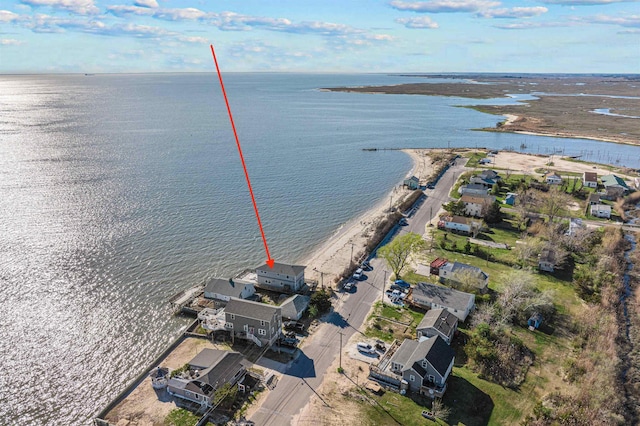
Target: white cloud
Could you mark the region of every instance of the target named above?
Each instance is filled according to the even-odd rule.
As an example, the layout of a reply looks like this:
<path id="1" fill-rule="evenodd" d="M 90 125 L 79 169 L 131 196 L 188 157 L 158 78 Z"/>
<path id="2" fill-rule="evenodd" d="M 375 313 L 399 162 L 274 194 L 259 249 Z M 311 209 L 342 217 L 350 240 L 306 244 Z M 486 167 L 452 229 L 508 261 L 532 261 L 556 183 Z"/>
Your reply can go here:
<path id="1" fill-rule="evenodd" d="M 178 36 L 177 39 L 178 40 L 182 42 L 189 43 L 210 44 L 210 42 L 207 38 L 203 37 L 193 36 Z"/>
<path id="2" fill-rule="evenodd" d="M 477 14 L 479 17 L 488 18 L 527 18 L 531 17 L 538 16 L 549 11 L 546 7 L 514 7 L 510 9 L 505 8 L 495 9 L 490 9 L 482 11 Z"/>
<path id="3" fill-rule="evenodd" d="M 32 6 L 41 6 L 64 9 L 81 15 L 98 14 L 100 11 L 95 5 L 93 0 L 20 0 L 25 4 Z"/>
<path id="4" fill-rule="evenodd" d="M 411 11 L 421 13 L 444 13 L 467 12 L 475 12 L 493 7 L 500 6 L 500 1 L 482 0 L 435 0 L 411 2 L 407 2 L 399 0 L 394 0 L 389 4 L 395 9 L 405 11 Z"/>
<path id="5" fill-rule="evenodd" d="M 0 22 L 9 22 L 13 21 L 18 20 L 20 16 L 19 15 L 9 11 L 5 10 L 0 10 Z"/>
<path id="6" fill-rule="evenodd" d="M 510 30 L 531 29 L 546 28 L 569 27 L 577 25 L 571 22 L 522 22 L 520 23 L 507 24 L 499 25 L 494 25 L 495 28 Z"/>
<path id="7" fill-rule="evenodd" d="M 617 25 L 625 27 L 640 28 L 640 15 L 632 15 L 621 17 L 617 17 L 605 15 L 595 15 L 597 16 L 587 17 L 576 19 L 576 21 L 583 22 L 598 24 L 602 24 Z"/>
<path id="8" fill-rule="evenodd" d="M 0 39 L 0 45 L 5 46 L 17 46 L 21 45 L 25 43 L 24 41 L 13 39 Z"/>
<path id="9" fill-rule="evenodd" d="M 134 6 L 118 5 L 113 6 L 107 6 L 106 11 L 116 16 L 121 17 L 129 14 L 142 15 L 146 15 L 150 16 L 154 14 L 154 10 L 144 7 Z"/>
<path id="10" fill-rule="evenodd" d="M 188 20 L 196 20 L 205 18 L 214 15 L 195 8 L 175 8 L 171 9 L 158 9 L 153 15 L 155 18 L 173 21 Z"/>
<path id="11" fill-rule="evenodd" d="M 615 3 L 630 2 L 636 2 L 639 0 L 537 0 L 546 4 L 554 4 L 570 6 L 579 6 L 583 5 L 587 6 L 594 5 L 606 5 Z"/>
<path id="12" fill-rule="evenodd" d="M 134 0 L 134 5 L 142 7 L 153 8 L 157 8 L 160 6 L 159 5 L 156 0 Z"/>
<path id="13" fill-rule="evenodd" d="M 403 25 L 408 28 L 415 29 L 436 29 L 440 26 L 430 18 L 426 16 L 421 17 L 407 18 L 399 18 L 394 21 Z"/>

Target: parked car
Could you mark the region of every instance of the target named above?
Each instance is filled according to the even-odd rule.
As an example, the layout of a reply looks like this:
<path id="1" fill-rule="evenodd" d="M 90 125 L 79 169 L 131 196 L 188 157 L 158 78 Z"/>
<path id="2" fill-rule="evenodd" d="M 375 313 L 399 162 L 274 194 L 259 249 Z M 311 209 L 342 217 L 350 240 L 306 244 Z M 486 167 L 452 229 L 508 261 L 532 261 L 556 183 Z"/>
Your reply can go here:
<path id="1" fill-rule="evenodd" d="M 433 412 L 427 410 L 423 410 L 422 412 L 422 416 L 426 418 L 431 420 L 435 420 L 436 418 Z"/>
<path id="2" fill-rule="evenodd" d="M 406 218 L 401 218 L 399 221 L 399 225 L 402 226 L 407 226 L 409 224 Z"/>
<path id="3" fill-rule="evenodd" d="M 377 354 L 375 350 L 370 344 L 361 342 L 357 344 L 357 350 L 361 352 L 367 354 Z"/>
<path id="4" fill-rule="evenodd" d="M 285 337 L 295 339 L 296 337 L 296 333 L 293 331 L 288 331 L 284 333 L 284 335 Z"/>
<path id="5" fill-rule="evenodd" d="M 352 281 L 348 281 L 343 287 L 344 291 L 349 292 L 353 291 L 355 288 L 355 283 Z"/>
<path id="6" fill-rule="evenodd" d="M 386 346 L 384 342 L 380 340 L 376 340 L 375 348 L 378 350 L 382 351 L 382 352 L 386 351 Z"/>
<path id="7" fill-rule="evenodd" d="M 296 321 L 287 321 L 283 323 L 285 330 L 289 330 L 301 332 L 304 330 L 304 324 Z"/>
<path id="8" fill-rule="evenodd" d="M 399 279 L 394 282 L 394 284 L 398 286 L 402 289 L 409 289 L 411 285 L 403 280 Z"/>
<path id="9" fill-rule="evenodd" d="M 368 260 L 366 260 L 362 263 L 361 268 L 366 271 L 371 271 L 373 268 Z"/>
<path id="10" fill-rule="evenodd" d="M 394 284 L 391 284 L 390 289 L 387 291 L 400 290 L 404 290 L 403 288 L 398 285 Z"/>
<path id="11" fill-rule="evenodd" d="M 277 343 L 281 346 L 285 346 L 295 348 L 297 344 L 297 339 L 293 338 L 286 337 L 282 337 L 278 339 Z"/>
<path id="12" fill-rule="evenodd" d="M 362 268 L 359 268 L 354 272 L 353 277 L 354 279 L 359 280 L 363 279 L 364 275 L 364 272 Z"/>

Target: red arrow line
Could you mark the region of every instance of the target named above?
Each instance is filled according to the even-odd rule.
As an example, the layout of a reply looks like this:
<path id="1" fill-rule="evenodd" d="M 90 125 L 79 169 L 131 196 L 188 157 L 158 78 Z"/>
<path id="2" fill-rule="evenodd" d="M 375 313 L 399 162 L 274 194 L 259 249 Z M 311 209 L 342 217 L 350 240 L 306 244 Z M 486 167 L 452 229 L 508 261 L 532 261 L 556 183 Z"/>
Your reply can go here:
<path id="1" fill-rule="evenodd" d="M 260 231 L 266 252 L 267 258 L 266 264 L 273 269 L 274 261 L 270 255 L 266 239 L 255 199 L 247 169 L 234 122 L 224 85 L 220 70 L 213 45 L 210 45 L 211 50 L 216 68 L 227 109 L 234 135 L 236 142 L 242 165 L 248 186 L 257 220 Z"/>

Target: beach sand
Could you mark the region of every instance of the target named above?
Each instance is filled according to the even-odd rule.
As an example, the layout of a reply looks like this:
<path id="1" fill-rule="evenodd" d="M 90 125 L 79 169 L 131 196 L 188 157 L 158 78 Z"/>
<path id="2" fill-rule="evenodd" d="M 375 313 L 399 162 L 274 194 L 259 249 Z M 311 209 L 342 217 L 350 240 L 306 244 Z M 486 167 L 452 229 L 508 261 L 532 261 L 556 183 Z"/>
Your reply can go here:
<path id="1" fill-rule="evenodd" d="M 317 248 L 311 255 L 299 260 L 299 264 L 306 265 L 305 277 L 317 279 L 319 284 L 335 287 L 337 277 L 349 266 L 352 256 L 354 261 L 358 263 L 364 260 L 364 251 L 369 237 L 377 225 L 386 215 L 389 208 L 389 200 L 392 196 L 393 207 L 397 206 L 414 191 L 403 188 L 401 182 L 376 205 L 362 215 L 346 223 Z M 429 154 L 437 150 L 423 149 L 407 149 L 402 150 L 413 159 L 413 167 L 406 177 L 414 175 L 421 179 L 425 179 L 432 175 L 434 169 Z"/>

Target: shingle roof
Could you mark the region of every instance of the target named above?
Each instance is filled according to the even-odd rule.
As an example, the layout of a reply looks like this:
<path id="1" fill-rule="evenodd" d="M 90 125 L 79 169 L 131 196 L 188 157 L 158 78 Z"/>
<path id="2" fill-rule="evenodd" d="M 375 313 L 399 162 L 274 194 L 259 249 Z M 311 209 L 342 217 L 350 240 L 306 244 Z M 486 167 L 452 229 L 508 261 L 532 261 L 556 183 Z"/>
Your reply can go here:
<path id="1" fill-rule="evenodd" d="M 305 266 L 284 264 L 275 262 L 273 268 L 269 268 L 269 265 L 264 264 L 256 268 L 256 271 L 269 272 L 275 272 L 273 273 L 295 276 L 304 271 L 306 267 Z"/>
<path id="2" fill-rule="evenodd" d="M 465 203 L 470 203 L 481 204 L 489 202 L 490 204 L 494 200 L 493 196 L 489 195 L 482 194 L 474 195 L 465 194 L 461 196 L 460 200 Z"/>
<path id="3" fill-rule="evenodd" d="M 470 302 L 475 297 L 472 294 L 455 290 L 451 288 L 423 282 L 419 282 L 412 290 L 414 298 L 417 296 L 442 306 L 465 311 Z"/>
<path id="4" fill-rule="evenodd" d="M 204 290 L 206 294 L 212 292 L 226 296 L 239 298 L 241 294 L 244 289 L 246 284 L 242 283 L 238 283 L 231 280 L 216 278 L 211 278 L 207 283 Z"/>
<path id="5" fill-rule="evenodd" d="M 398 363 L 404 366 L 404 369 L 412 368 L 424 377 L 425 371 L 421 365 L 421 361 L 425 359 L 444 377 L 451 362 L 454 358 L 455 354 L 453 350 L 439 335 L 435 337 L 418 342 L 418 341 L 408 339 L 404 340 L 400 346 L 392 356 L 390 362 Z"/>
<path id="6" fill-rule="evenodd" d="M 275 313 L 281 314 L 281 308 L 274 306 L 252 301 L 236 299 L 231 299 L 224 309 L 226 313 L 259 320 L 270 321 Z"/>
<path id="7" fill-rule="evenodd" d="M 493 170 L 484 170 L 478 175 L 484 179 L 494 179 L 498 177 L 499 177 L 498 173 Z"/>
<path id="8" fill-rule="evenodd" d="M 282 313 L 282 317 L 291 319 L 295 318 L 308 307 L 311 297 L 297 294 L 286 299 L 280 306 Z"/>
<path id="9" fill-rule="evenodd" d="M 597 182 L 597 173 L 595 172 L 584 172 L 584 181 L 591 182 Z"/>
<path id="10" fill-rule="evenodd" d="M 458 318 L 445 309 L 439 308 L 430 310 L 426 313 L 422 320 L 416 329 L 418 330 L 428 328 L 436 329 L 444 335 L 450 337 L 458 322 Z"/>
<path id="11" fill-rule="evenodd" d="M 468 271 L 476 276 L 483 281 L 489 276 L 480 269 L 480 268 L 470 265 L 458 262 L 449 262 L 443 266 L 439 269 L 450 272 L 453 274 Z"/>

